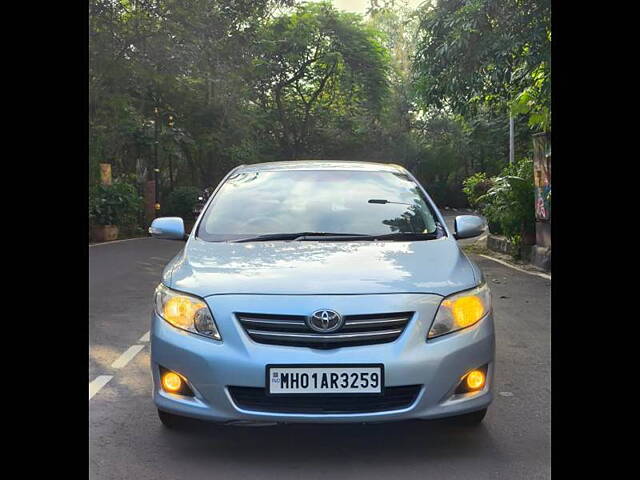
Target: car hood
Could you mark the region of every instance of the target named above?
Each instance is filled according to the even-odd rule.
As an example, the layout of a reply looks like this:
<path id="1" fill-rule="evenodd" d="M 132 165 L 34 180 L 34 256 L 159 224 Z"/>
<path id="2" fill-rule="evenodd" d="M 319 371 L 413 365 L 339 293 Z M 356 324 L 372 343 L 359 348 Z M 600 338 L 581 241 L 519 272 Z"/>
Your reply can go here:
<path id="1" fill-rule="evenodd" d="M 190 238 L 184 248 L 166 267 L 163 281 L 171 288 L 203 297 L 218 294 L 376 294 L 399 293 L 432 293 L 446 295 L 475 286 L 478 282 L 472 265 L 453 239 L 445 237 L 437 240 L 408 242 L 368 242 L 285 241 L 240 243 L 208 242 L 195 238 Z"/>

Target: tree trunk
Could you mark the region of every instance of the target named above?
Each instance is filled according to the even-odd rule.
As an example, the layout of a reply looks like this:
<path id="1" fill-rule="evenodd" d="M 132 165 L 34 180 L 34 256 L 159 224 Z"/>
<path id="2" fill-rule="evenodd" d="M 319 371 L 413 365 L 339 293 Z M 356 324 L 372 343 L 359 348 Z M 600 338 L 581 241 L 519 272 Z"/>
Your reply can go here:
<path id="1" fill-rule="evenodd" d="M 173 155 L 169 153 L 168 158 L 169 166 L 170 186 L 170 192 L 173 192 L 174 186 L 173 168 L 173 164 L 172 159 Z"/>

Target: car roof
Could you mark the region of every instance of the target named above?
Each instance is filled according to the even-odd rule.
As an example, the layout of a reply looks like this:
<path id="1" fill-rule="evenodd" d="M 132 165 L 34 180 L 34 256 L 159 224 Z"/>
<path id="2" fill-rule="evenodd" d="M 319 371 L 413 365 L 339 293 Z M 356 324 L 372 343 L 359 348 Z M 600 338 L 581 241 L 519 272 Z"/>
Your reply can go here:
<path id="1" fill-rule="evenodd" d="M 333 160 L 297 160 L 293 161 L 288 161 L 268 162 L 237 166 L 236 172 L 275 171 L 300 170 L 336 170 L 359 171 L 373 171 L 377 172 L 384 171 L 406 173 L 405 168 L 396 164 L 359 161 Z"/>

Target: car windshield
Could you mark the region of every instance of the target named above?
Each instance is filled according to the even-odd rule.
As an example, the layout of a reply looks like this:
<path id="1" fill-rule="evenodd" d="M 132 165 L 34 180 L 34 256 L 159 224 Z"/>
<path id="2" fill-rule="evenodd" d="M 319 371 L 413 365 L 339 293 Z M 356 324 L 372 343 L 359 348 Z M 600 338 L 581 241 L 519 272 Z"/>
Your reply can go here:
<path id="1" fill-rule="evenodd" d="M 302 232 L 367 235 L 380 235 L 394 233 L 420 234 L 437 232 L 436 217 L 418 185 L 407 175 L 400 172 L 377 171 L 305 170 L 290 170 L 286 171 L 246 171 L 230 176 L 222 186 L 207 209 L 197 232 L 198 237 L 208 241 L 226 241 L 262 235 Z"/>

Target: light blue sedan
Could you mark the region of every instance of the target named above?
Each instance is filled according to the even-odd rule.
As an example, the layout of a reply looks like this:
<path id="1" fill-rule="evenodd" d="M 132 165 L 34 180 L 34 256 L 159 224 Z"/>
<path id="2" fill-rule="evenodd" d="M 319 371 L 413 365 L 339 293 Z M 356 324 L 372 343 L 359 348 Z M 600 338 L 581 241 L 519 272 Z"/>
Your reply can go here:
<path id="1" fill-rule="evenodd" d="M 170 217 L 154 219 L 149 232 L 158 238 L 186 241 L 185 246 L 166 266 L 156 291 L 151 333 L 151 362 L 154 401 L 163 424 L 173 428 L 185 417 L 225 423 L 373 422 L 454 417 L 469 426 L 481 422 L 492 399 L 495 342 L 490 293 L 481 271 L 459 248 L 455 239 L 474 237 L 484 232 L 484 220 L 474 216 L 458 216 L 452 233 L 427 193 L 410 173 L 399 165 L 343 161 L 298 161 L 244 165 L 231 170 L 213 193 L 187 237 L 181 218 Z"/>

